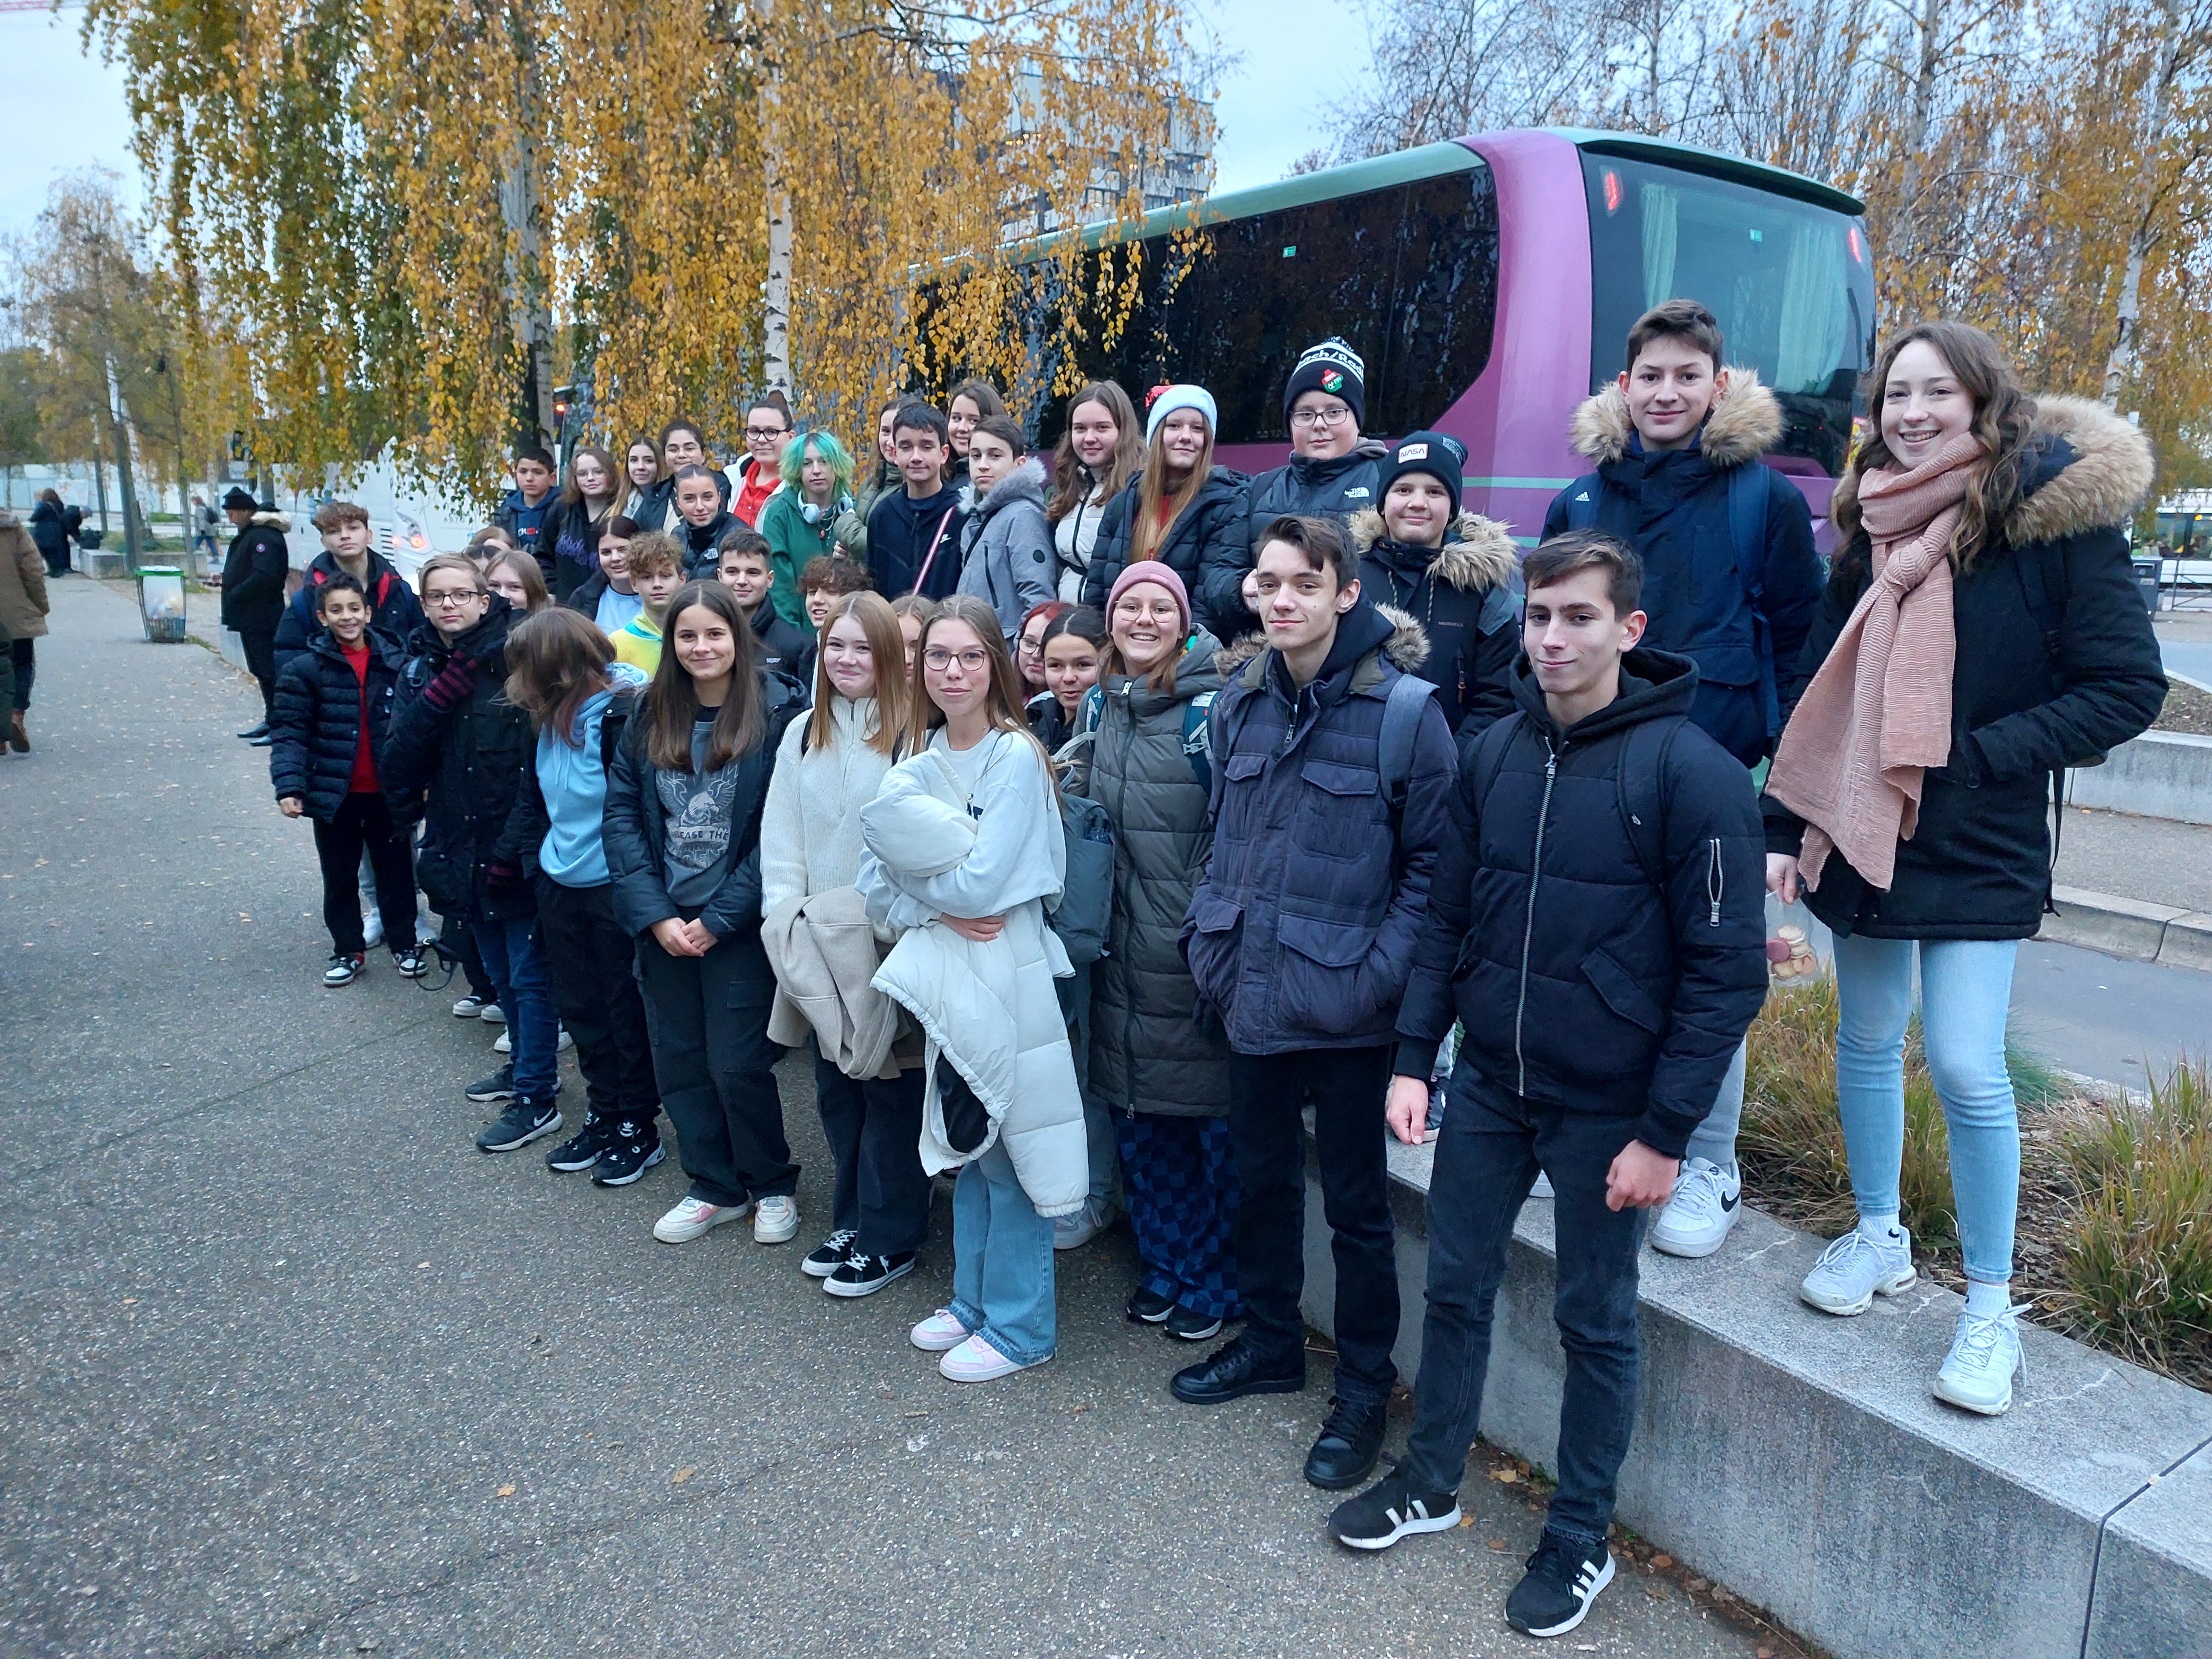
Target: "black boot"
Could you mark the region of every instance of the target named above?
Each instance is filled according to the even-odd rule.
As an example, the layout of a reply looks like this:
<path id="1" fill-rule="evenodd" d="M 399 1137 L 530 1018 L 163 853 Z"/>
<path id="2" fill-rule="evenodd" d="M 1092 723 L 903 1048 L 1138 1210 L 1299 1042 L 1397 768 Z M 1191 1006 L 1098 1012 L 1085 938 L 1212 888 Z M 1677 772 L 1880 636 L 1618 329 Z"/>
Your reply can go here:
<path id="1" fill-rule="evenodd" d="M 1308 1456 L 1304 1472 L 1310 1483 L 1326 1490 L 1342 1490 L 1366 1480 L 1377 1466 L 1387 1429 L 1387 1400 L 1364 1405 L 1339 1398 L 1332 1399 L 1332 1411 Z"/>

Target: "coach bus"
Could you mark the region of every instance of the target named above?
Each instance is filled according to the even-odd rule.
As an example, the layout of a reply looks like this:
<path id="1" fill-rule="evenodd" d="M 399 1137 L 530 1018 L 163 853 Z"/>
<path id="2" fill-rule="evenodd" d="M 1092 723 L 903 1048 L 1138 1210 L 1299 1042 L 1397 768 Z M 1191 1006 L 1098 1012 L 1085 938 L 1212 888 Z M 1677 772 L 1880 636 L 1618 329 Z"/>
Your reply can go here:
<path id="1" fill-rule="evenodd" d="M 1805 491 L 1820 528 L 1862 406 L 1857 386 L 1875 349 L 1872 257 L 1862 204 L 1840 191 L 1773 167 L 1663 140 L 1592 131 L 1518 130 L 1444 142 L 1155 211 L 1129 231 L 1086 230 L 1086 260 L 1126 257 L 1106 245 L 1144 244 L 1138 308 L 1109 349 L 1094 323 L 1073 350 L 1076 374 L 1116 380 L 1134 394 L 1168 380 L 1204 384 L 1218 401 L 1220 460 L 1249 472 L 1279 464 L 1288 453 L 1280 389 L 1300 349 L 1333 333 L 1346 337 L 1367 363 L 1365 433 L 1380 436 L 1441 428 L 1468 445 L 1465 501 L 1532 542 L 1553 494 L 1588 467 L 1568 447 L 1569 420 L 1578 401 L 1616 376 L 1627 328 L 1651 304 L 1681 295 L 1704 302 L 1723 326 L 1730 362 L 1756 368 L 1786 411 L 1784 434 L 1766 460 Z M 1066 364 L 1046 324 L 1053 268 L 1033 258 L 1018 311 L 1032 307 L 1030 382 L 1015 388 L 1018 401 L 1039 410 L 1042 439 L 1057 439 L 1062 400 L 1037 396 Z"/>

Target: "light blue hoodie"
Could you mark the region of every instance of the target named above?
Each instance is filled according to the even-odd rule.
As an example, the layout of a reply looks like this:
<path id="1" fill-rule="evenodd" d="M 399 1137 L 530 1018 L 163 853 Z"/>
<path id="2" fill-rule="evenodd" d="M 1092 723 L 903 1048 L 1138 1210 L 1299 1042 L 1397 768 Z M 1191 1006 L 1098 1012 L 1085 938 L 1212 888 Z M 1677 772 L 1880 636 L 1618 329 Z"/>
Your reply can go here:
<path id="1" fill-rule="evenodd" d="M 611 878 L 605 854 L 601 828 L 607 779 L 602 756 L 601 725 L 617 689 L 635 692 L 648 683 L 648 676 L 635 665 L 615 661 L 607 669 L 613 687 L 588 699 L 578 713 L 574 744 L 565 742 L 550 731 L 540 732 L 534 764 L 550 824 L 538 851 L 540 868 L 556 883 L 573 889 L 606 884 Z"/>

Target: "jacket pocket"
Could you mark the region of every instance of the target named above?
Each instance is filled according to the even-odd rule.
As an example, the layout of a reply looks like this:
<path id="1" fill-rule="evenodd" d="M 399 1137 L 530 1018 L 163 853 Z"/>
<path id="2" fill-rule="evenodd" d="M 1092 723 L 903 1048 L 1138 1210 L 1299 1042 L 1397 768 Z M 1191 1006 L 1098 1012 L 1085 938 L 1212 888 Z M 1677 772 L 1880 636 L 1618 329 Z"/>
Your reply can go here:
<path id="1" fill-rule="evenodd" d="M 1283 948 L 1278 964 L 1277 994 L 1285 1025 L 1328 1036 L 1349 1036 L 1371 1026 L 1380 1012 L 1374 976 L 1365 969 L 1378 929 L 1286 915 L 1278 917 L 1278 937 Z"/>
<path id="2" fill-rule="evenodd" d="M 1583 958 L 1579 969 L 1612 1013 L 1655 1036 L 1663 1031 L 1668 1016 L 1638 980 L 1603 947 L 1598 947 Z"/>
<path id="3" fill-rule="evenodd" d="M 1195 900 L 1182 938 L 1183 956 L 1200 1000 L 1224 1012 L 1231 1006 L 1241 949 L 1242 907 L 1231 900 L 1203 893 Z"/>
<path id="4" fill-rule="evenodd" d="M 1378 772 L 1373 768 L 1310 760 L 1301 770 L 1304 782 L 1292 839 L 1298 852 L 1349 863 L 1373 857 L 1377 831 L 1388 832 L 1387 814 L 1381 797 Z"/>

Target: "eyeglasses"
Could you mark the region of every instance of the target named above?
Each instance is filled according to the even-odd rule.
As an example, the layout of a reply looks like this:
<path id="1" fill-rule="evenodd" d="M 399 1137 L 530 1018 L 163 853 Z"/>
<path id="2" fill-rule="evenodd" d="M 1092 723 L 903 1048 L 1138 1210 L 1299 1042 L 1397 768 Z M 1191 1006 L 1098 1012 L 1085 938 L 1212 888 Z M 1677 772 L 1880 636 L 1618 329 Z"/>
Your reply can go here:
<path id="1" fill-rule="evenodd" d="M 1297 410 L 1291 415 L 1290 422 L 1293 428 L 1308 428 L 1318 424 L 1334 427 L 1343 423 L 1351 418 L 1352 411 L 1347 406 L 1340 405 L 1328 408 Z"/>
<path id="2" fill-rule="evenodd" d="M 769 428 L 749 426 L 745 429 L 745 435 L 748 440 L 764 440 L 783 435 L 789 428 L 782 427 Z"/>
<path id="3" fill-rule="evenodd" d="M 428 593 L 422 597 L 425 605 L 443 609 L 457 609 L 483 596 L 477 590 L 450 590 Z"/>
<path id="4" fill-rule="evenodd" d="M 988 653 L 981 649 L 974 649 L 955 653 L 939 647 L 933 647 L 924 653 L 924 663 L 932 672 L 943 672 L 957 659 L 964 672 L 978 673 L 984 670 L 989 662 Z"/>

